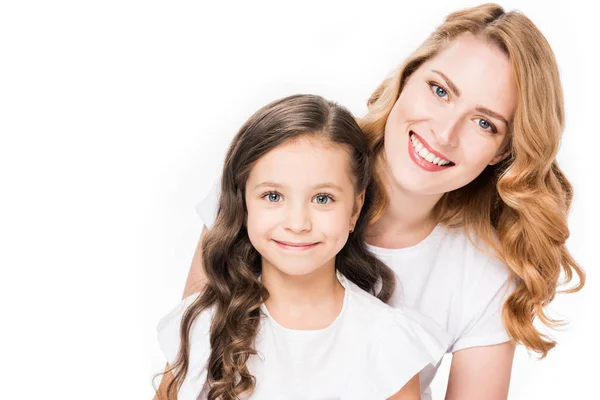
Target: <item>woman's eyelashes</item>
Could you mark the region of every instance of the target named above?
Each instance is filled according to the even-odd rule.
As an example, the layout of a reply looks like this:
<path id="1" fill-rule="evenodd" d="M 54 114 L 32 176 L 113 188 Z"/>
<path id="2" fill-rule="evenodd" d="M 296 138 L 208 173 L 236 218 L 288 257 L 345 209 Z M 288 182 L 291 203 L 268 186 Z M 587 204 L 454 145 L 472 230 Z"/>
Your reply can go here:
<path id="1" fill-rule="evenodd" d="M 331 203 L 336 200 L 334 198 L 331 194 L 323 193 L 319 193 L 312 198 L 311 202 L 322 205 L 326 205 Z M 274 203 L 283 201 L 283 197 L 280 193 L 271 191 L 273 192 L 267 192 L 262 194 L 261 197 L 269 202 Z"/>
<path id="2" fill-rule="evenodd" d="M 430 89 L 435 96 L 442 99 L 446 101 L 449 101 L 449 95 L 446 89 L 440 85 L 434 82 L 427 82 L 430 88 Z"/>
<path id="3" fill-rule="evenodd" d="M 492 123 L 485 119 L 479 118 L 475 118 L 474 120 L 480 128 L 488 132 L 494 133 L 494 134 L 498 132 L 497 128 Z"/>

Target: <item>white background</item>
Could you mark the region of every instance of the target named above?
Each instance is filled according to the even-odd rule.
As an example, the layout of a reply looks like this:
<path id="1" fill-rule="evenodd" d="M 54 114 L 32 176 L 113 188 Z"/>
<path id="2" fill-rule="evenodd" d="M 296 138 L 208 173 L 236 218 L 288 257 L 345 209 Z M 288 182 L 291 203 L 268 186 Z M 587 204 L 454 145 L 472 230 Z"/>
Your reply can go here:
<path id="1" fill-rule="evenodd" d="M 363 114 L 370 93 L 451 11 L 478 3 L 462 1 L 364 1 L 242 2 L 74 1 L 34 2 L 22 0 L 0 3 L 0 319 L 1 397 L 8 399 L 58 398 L 63 399 L 151 399 L 151 378 L 165 363 L 156 343 L 155 325 L 159 318 L 178 302 L 202 224 L 192 208 L 203 197 L 218 174 L 227 144 L 244 120 L 267 101 L 298 92 L 320 94 L 344 104 L 356 114 Z M 567 127 L 558 160 L 575 187 L 576 195 L 570 216 L 571 238 L 567 245 L 588 273 L 588 285 L 579 295 L 559 295 L 551 307 L 552 315 L 568 318 L 569 328 L 553 333 L 560 345 L 541 363 L 521 348 L 515 358 L 510 399 L 565 399 L 600 398 L 597 377 L 599 306 L 597 208 L 599 111 L 597 19 L 593 11 L 575 1 L 559 3 L 519 1 L 501 3 L 508 9 L 520 8 L 541 28 L 557 55 L 565 91 Z M 433 387 L 435 398 L 443 398 L 450 357 L 446 359 Z"/>

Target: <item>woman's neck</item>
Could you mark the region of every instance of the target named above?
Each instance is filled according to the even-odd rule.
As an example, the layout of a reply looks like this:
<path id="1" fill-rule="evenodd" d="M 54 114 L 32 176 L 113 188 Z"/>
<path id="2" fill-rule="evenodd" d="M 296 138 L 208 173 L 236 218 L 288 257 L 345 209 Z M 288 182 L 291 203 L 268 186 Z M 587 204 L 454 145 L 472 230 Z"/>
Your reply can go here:
<path id="1" fill-rule="evenodd" d="M 377 169 L 380 175 L 387 200 L 387 204 L 381 217 L 369 227 L 366 236 L 366 241 L 372 245 L 385 248 L 404 248 L 416 245 L 428 236 L 436 226 L 437 222 L 433 217 L 433 210 L 443 194 L 423 195 L 411 193 L 403 188 L 395 182 L 384 158 L 378 156 L 377 163 Z"/>
<path id="2" fill-rule="evenodd" d="M 308 274 L 299 276 L 286 274 L 263 258 L 262 267 L 262 282 L 269 292 L 269 297 L 265 303 L 270 315 L 281 325 L 286 328 L 300 330 L 314 330 L 326 328 L 337 318 L 342 309 L 345 290 L 337 278 L 334 258 L 321 267 Z"/>

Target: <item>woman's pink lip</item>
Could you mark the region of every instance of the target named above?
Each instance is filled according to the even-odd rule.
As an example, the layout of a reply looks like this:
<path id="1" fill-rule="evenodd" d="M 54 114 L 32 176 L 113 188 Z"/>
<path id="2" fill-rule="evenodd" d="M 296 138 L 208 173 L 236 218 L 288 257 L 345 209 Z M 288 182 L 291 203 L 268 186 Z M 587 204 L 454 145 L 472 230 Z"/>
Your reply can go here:
<path id="1" fill-rule="evenodd" d="M 409 140 L 410 138 L 410 134 L 413 134 L 429 152 L 442 159 L 450 161 L 450 159 L 444 155 L 438 152 L 431 148 L 429 144 L 421 137 L 413 131 L 409 131 Z"/>
<path id="2" fill-rule="evenodd" d="M 436 165 L 425 160 L 418 155 L 415 148 L 414 148 L 410 139 L 410 133 L 408 136 L 408 147 L 409 157 L 420 167 L 426 171 L 430 172 L 434 172 L 441 171 L 445 169 L 450 168 L 454 164 L 450 164 L 442 166 Z"/>

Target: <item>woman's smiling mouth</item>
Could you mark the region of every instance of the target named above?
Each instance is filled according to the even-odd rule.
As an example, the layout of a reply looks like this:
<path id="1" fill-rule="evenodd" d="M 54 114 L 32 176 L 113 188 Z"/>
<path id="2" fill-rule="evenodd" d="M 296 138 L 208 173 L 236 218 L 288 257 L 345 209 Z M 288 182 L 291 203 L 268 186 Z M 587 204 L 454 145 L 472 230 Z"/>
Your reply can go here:
<path id="1" fill-rule="evenodd" d="M 448 160 L 444 155 L 434 150 L 419 136 L 415 132 L 411 131 L 409 133 L 409 144 L 408 148 L 411 159 L 424 170 L 432 172 L 439 171 L 449 168 L 455 165 L 452 161 Z"/>

